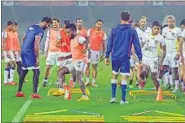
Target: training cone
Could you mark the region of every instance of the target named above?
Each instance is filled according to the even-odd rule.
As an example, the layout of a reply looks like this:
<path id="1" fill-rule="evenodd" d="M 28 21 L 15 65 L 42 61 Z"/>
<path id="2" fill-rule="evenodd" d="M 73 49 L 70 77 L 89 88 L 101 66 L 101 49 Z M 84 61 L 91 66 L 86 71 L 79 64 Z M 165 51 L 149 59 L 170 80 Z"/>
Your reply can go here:
<path id="1" fill-rule="evenodd" d="M 160 102 L 163 101 L 162 90 L 160 86 L 158 89 L 157 98 L 156 96 L 156 101 Z"/>
<path id="2" fill-rule="evenodd" d="M 69 86 L 65 85 L 64 88 L 64 99 L 67 100 L 71 100 L 72 94 Z"/>

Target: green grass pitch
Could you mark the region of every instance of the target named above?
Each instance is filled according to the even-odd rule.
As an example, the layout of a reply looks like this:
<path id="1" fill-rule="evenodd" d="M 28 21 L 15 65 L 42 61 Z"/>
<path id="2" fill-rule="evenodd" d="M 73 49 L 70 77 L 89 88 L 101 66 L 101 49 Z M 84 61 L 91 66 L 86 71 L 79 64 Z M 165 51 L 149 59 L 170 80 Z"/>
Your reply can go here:
<path id="1" fill-rule="evenodd" d="M 125 122 L 120 116 L 128 116 L 140 112 L 151 110 L 155 110 L 174 113 L 181 114 L 185 114 L 185 95 L 180 91 L 176 94 L 177 100 L 168 97 L 164 97 L 164 102 L 155 102 L 156 95 L 146 96 L 139 96 L 135 99 L 129 95 L 127 90 L 127 99 L 130 103 L 126 105 L 120 105 L 121 94 L 121 90 L 118 86 L 117 91 L 117 104 L 109 104 L 109 100 L 111 96 L 111 86 L 110 82 L 111 76 L 111 65 L 107 66 L 103 62 L 99 64 L 97 81 L 98 87 L 88 87 L 91 93 L 90 102 L 77 102 L 77 100 L 82 94 L 72 94 L 72 100 L 64 100 L 63 96 L 59 97 L 47 96 L 47 92 L 51 87 L 55 87 L 55 82 L 57 78 L 56 69 L 54 70 L 49 78 L 49 82 L 54 83 L 48 86 L 49 87 L 44 88 L 40 86 L 39 92 L 42 97 L 41 99 L 34 99 L 20 119 L 19 123 L 23 120 L 26 115 L 31 115 L 35 113 L 52 111 L 68 109 L 68 112 L 55 113 L 58 114 L 85 115 L 83 112 L 87 112 L 96 114 L 100 114 L 104 116 L 105 122 Z M 29 98 L 32 93 L 32 71 L 30 71 L 26 78 L 29 81 L 23 84 L 23 91 L 27 97 L 23 98 L 16 98 L 15 96 L 18 86 L 4 86 L 3 83 L 4 63 L 2 60 L 2 67 L 1 72 L 2 80 L 2 94 L 1 98 L 2 102 L 2 122 L 12 122 L 13 118 L 16 116 L 20 109 Z M 41 72 L 40 77 L 40 85 L 42 84 L 45 67 L 45 57 L 41 56 L 40 61 Z M 146 88 L 153 88 L 153 85 L 151 79 L 147 83 Z M 152 113 L 150 114 L 145 114 L 147 115 L 162 116 L 157 113 Z M 15 81 L 18 82 L 18 76 L 16 72 L 15 77 Z M 68 83 L 69 77 L 68 75 L 66 79 Z M 82 112 L 75 112 L 74 110 L 78 110 Z"/>

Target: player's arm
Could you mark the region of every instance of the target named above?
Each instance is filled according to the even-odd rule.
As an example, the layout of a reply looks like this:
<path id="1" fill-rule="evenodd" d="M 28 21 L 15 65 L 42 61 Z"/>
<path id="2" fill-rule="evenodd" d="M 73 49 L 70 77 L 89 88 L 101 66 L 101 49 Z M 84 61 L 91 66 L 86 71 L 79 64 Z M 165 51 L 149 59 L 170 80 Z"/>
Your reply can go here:
<path id="1" fill-rule="evenodd" d="M 159 64 L 162 65 L 163 62 L 166 56 L 166 44 L 163 38 L 160 43 L 160 44 L 162 47 L 163 52 L 161 60 Z"/>
<path id="2" fill-rule="evenodd" d="M 183 43 L 185 39 L 185 38 L 181 37 L 179 39 L 179 55 L 180 55 L 182 59 L 182 63 L 185 63 L 183 62 L 184 60 L 183 54 L 184 56 L 183 51 Z"/>
<path id="3" fill-rule="evenodd" d="M 35 37 L 35 41 L 34 48 L 36 56 L 36 61 L 37 59 L 36 66 L 40 65 L 39 64 L 39 56 L 40 46 L 41 36 L 40 35 L 36 35 Z"/>
<path id="4" fill-rule="evenodd" d="M 142 54 L 140 45 L 138 36 L 136 31 L 134 29 L 134 33 L 132 38 L 133 44 L 135 51 L 136 54 L 140 62 L 142 61 Z"/>
<path id="5" fill-rule="evenodd" d="M 47 34 L 45 44 L 44 50 L 46 57 L 48 52 L 49 47 L 49 43 L 50 39 L 49 41 L 50 38 L 49 31 L 48 29 Z"/>
<path id="6" fill-rule="evenodd" d="M 7 54 L 8 56 L 6 47 L 7 43 L 6 41 L 7 39 L 7 32 L 3 32 L 2 39 L 2 49 L 4 53 L 5 57 Z"/>
<path id="7" fill-rule="evenodd" d="M 113 45 L 114 31 L 114 30 L 113 28 L 110 34 L 107 42 L 107 46 L 105 54 L 105 59 L 106 57 L 105 62 L 107 64 L 109 64 L 109 56 L 112 51 Z"/>
<path id="8" fill-rule="evenodd" d="M 102 58 L 105 53 L 105 43 L 107 39 L 107 36 L 105 32 L 104 34 L 102 46 L 102 56 L 101 56 Z"/>

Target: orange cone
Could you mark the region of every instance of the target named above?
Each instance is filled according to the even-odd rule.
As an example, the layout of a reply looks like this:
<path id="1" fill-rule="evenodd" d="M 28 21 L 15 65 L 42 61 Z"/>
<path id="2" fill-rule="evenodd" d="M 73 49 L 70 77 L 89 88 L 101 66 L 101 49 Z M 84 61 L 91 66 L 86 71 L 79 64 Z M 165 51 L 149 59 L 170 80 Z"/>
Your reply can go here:
<path id="1" fill-rule="evenodd" d="M 162 90 L 160 86 L 159 86 L 157 95 L 156 100 L 156 101 L 160 102 L 163 101 Z"/>
<path id="2" fill-rule="evenodd" d="M 64 87 L 64 91 L 65 95 L 64 93 L 64 99 L 67 100 L 71 100 L 72 95 L 71 92 L 70 87 L 66 85 Z"/>

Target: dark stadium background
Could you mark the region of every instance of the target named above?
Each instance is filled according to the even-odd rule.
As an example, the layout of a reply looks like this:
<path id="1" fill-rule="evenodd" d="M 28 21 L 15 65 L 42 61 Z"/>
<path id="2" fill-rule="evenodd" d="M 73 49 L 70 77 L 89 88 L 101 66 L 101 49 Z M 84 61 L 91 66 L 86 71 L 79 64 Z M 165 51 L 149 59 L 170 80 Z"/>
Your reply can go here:
<path id="1" fill-rule="evenodd" d="M 178 1 L 170 2 L 152 2 L 146 1 L 134 2 L 118 1 L 120 2 L 98 1 L 81 2 L 73 1 L 38 1 L 19 1 L 13 2 L 2 2 L 2 30 L 3 30 L 8 20 L 16 20 L 18 23 L 20 28 L 19 29 L 20 36 L 21 38 L 28 26 L 39 22 L 43 16 L 59 17 L 61 20 L 63 26 L 63 20 L 68 19 L 74 22 L 76 18 L 81 17 L 84 21 L 84 26 L 87 28 L 94 26 L 96 19 L 100 18 L 104 20 L 104 31 L 108 34 L 113 26 L 119 23 L 119 15 L 122 10 L 129 10 L 132 14 L 132 19 L 137 20 L 143 15 L 148 17 L 148 25 L 150 26 L 151 22 L 155 20 L 162 22 L 165 16 L 169 14 L 173 14 L 176 18 L 177 26 L 179 26 L 180 21 L 185 18 L 184 14 L 185 10 L 185 2 L 176 2 Z M 41 43 L 41 49 L 45 48 L 44 47 L 44 39 Z"/>

